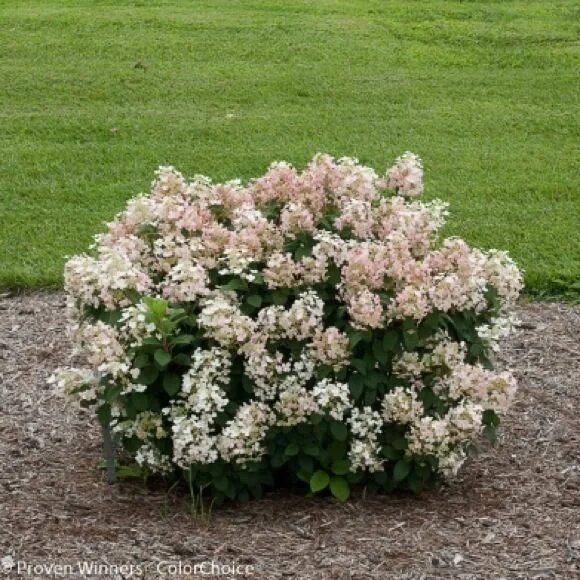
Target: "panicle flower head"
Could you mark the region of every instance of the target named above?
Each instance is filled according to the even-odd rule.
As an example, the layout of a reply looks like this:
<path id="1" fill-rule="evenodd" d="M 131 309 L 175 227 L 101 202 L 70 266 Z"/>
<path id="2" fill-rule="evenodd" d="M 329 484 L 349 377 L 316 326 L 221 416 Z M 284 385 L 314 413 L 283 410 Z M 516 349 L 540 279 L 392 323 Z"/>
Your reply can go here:
<path id="1" fill-rule="evenodd" d="M 158 196 L 169 196 L 186 193 L 187 188 L 187 183 L 183 175 L 172 166 L 161 166 L 156 172 L 156 178 L 152 183 L 152 194 Z"/>
<path id="2" fill-rule="evenodd" d="M 423 192 L 423 169 L 421 159 L 416 155 L 410 152 L 406 152 L 398 158 L 393 166 L 387 171 L 386 180 L 386 186 L 392 189 L 396 189 L 400 195 L 407 197 L 417 197 Z"/>

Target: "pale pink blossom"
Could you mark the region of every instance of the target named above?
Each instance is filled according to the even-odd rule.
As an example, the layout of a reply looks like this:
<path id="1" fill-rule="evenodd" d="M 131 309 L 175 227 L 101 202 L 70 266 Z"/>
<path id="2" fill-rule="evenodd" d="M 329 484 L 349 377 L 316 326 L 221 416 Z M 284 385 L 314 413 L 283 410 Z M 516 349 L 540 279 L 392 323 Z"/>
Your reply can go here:
<path id="1" fill-rule="evenodd" d="M 385 314 L 379 296 L 366 288 L 348 297 L 347 302 L 347 308 L 353 327 L 362 329 L 369 328 L 379 328 L 383 326 L 385 322 Z"/>
<path id="2" fill-rule="evenodd" d="M 420 195 L 423 190 L 423 167 L 420 159 L 417 155 L 407 152 L 396 160 L 395 164 L 387 171 L 386 180 L 386 186 L 392 189 L 396 189 L 399 194 L 406 197 L 415 197 Z"/>

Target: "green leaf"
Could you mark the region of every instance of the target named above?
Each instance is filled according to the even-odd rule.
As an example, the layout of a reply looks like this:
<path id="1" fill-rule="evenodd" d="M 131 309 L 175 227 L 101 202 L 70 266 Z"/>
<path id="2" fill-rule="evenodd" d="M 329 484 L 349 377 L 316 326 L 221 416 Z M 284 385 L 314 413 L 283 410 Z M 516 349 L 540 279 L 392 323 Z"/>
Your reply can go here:
<path id="1" fill-rule="evenodd" d="M 163 378 L 163 388 L 170 396 L 174 396 L 180 390 L 181 386 L 181 378 L 179 375 L 172 373 L 167 373 Z"/>
<path id="2" fill-rule="evenodd" d="M 258 483 L 250 488 L 251 493 L 254 499 L 259 499 L 263 497 L 264 491 L 262 486 Z M 235 486 L 232 485 L 232 486 L 235 491 Z M 230 498 L 232 499 L 236 498 L 234 494 L 234 498 Z"/>
<path id="3" fill-rule="evenodd" d="M 371 388 L 376 390 L 380 385 L 384 384 L 385 380 L 385 376 L 384 372 L 376 371 L 372 371 L 367 375 L 366 380 L 366 384 Z"/>
<path id="4" fill-rule="evenodd" d="M 306 257 L 310 257 L 312 254 L 312 248 L 307 246 L 300 246 L 295 250 L 294 254 L 294 258 L 296 261 L 300 261 L 304 258 Z"/>
<path id="5" fill-rule="evenodd" d="M 484 348 L 482 344 L 480 343 L 475 343 L 470 346 L 469 351 L 469 355 L 472 357 L 476 358 L 484 354 Z"/>
<path id="6" fill-rule="evenodd" d="M 160 369 L 164 369 L 168 365 L 171 360 L 171 354 L 166 351 L 161 349 L 157 349 L 154 354 L 154 358 L 156 363 Z"/>
<path id="7" fill-rule="evenodd" d="M 145 472 L 144 468 L 135 463 L 131 465 L 121 466 L 117 467 L 116 472 L 117 478 L 122 479 L 139 478 L 144 476 L 146 472 Z"/>
<path id="8" fill-rule="evenodd" d="M 375 403 L 377 396 L 377 390 L 372 388 L 368 388 L 370 389 L 367 389 L 364 395 L 364 402 L 365 406 L 371 406 Z"/>
<path id="9" fill-rule="evenodd" d="M 252 283 L 256 285 L 264 285 L 264 277 L 262 273 L 260 272 L 254 274 L 254 279 L 253 277 Z"/>
<path id="10" fill-rule="evenodd" d="M 433 392 L 432 388 L 423 388 L 419 394 L 419 398 L 423 404 L 426 409 L 430 409 L 434 404 L 437 400 L 437 398 Z"/>
<path id="11" fill-rule="evenodd" d="M 288 298 L 289 294 L 289 290 L 281 288 L 276 290 L 272 293 L 272 301 L 274 305 L 284 305 Z"/>
<path id="12" fill-rule="evenodd" d="M 327 269 L 327 283 L 333 287 L 337 286 L 341 279 L 341 273 L 339 268 L 332 261 Z"/>
<path id="13" fill-rule="evenodd" d="M 189 344 L 195 341 L 195 337 L 193 335 L 187 334 L 181 334 L 176 336 L 175 336 L 170 339 L 170 343 L 173 345 L 182 345 Z"/>
<path id="14" fill-rule="evenodd" d="M 247 290 L 248 285 L 245 279 L 239 278 L 233 278 L 222 288 L 228 290 Z"/>
<path id="15" fill-rule="evenodd" d="M 150 400 L 149 396 L 145 393 L 133 393 L 131 399 L 134 406 L 138 411 L 145 411 L 149 410 L 150 406 Z"/>
<path id="16" fill-rule="evenodd" d="M 272 200 L 263 204 L 260 208 L 262 214 L 270 220 L 275 220 L 279 218 L 282 208 L 282 203 L 276 200 Z"/>
<path id="17" fill-rule="evenodd" d="M 157 369 L 153 366 L 147 366 L 142 369 L 138 378 L 138 383 L 144 385 L 148 386 L 155 382 L 157 378 L 159 373 Z"/>
<path id="18" fill-rule="evenodd" d="M 314 471 L 315 465 L 314 460 L 310 457 L 304 455 L 299 458 L 298 462 L 301 470 L 308 473 L 308 480 L 310 476 Z"/>
<path id="19" fill-rule="evenodd" d="M 176 326 L 169 318 L 164 318 L 156 325 L 160 333 L 165 336 L 171 335 L 174 331 Z"/>
<path id="20" fill-rule="evenodd" d="M 143 368 L 149 364 L 149 356 L 146 354 L 148 353 L 140 352 L 134 357 L 133 361 L 133 365 L 134 367 L 139 369 Z"/>
<path id="21" fill-rule="evenodd" d="M 128 438 L 126 437 L 123 438 L 123 445 L 124 449 L 130 453 L 136 453 L 141 447 L 143 442 L 135 436 L 133 436 Z"/>
<path id="22" fill-rule="evenodd" d="M 97 316 L 100 321 L 107 323 L 105 324 L 114 325 L 119 322 L 122 316 L 121 310 L 111 310 L 113 311 L 105 310 L 100 310 Z"/>
<path id="23" fill-rule="evenodd" d="M 399 342 L 399 336 L 398 332 L 394 329 L 388 329 L 385 333 L 383 340 L 383 346 L 386 351 L 389 352 L 396 350 Z"/>
<path id="24" fill-rule="evenodd" d="M 120 394 L 122 390 L 122 385 L 108 385 L 104 392 L 104 398 L 108 403 L 112 402 L 117 399 Z"/>
<path id="25" fill-rule="evenodd" d="M 141 298 L 142 296 L 137 290 L 133 289 L 126 289 L 124 293 L 127 298 L 134 304 L 141 302 Z"/>
<path id="26" fill-rule="evenodd" d="M 348 430 L 345 424 L 339 421 L 335 421 L 330 424 L 330 430 L 333 437 L 337 440 L 342 442 L 346 440 L 348 435 Z"/>
<path id="27" fill-rule="evenodd" d="M 256 308 L 260 308 L 262 304 L 262 297 L 259 295 L 255 294 L 247 297 L 246 300 L 247 303 Z"/>
<path id="28" fill-rule="evenodd" d="M 415 350 L 419 345 L 419 338 L 416 330 L 410 330 L 404 332 L 404 337 L 405 347 L 409 350 Z"/>
<path id="29" fill-rule="evenodd" d="M 349 336 L 349 343 L 351 348 L 355 348 L 357 344 L 364 339 L 365 335 L 362 331 L 353 331 Z"/>
<path id="30" fill-rule="evenodd" d="M 407 438 L 404 435 L 400 434 L 391 437 L 389 442 L 393 448 L 399 450 L 403 450 L 407 448 L 408 444 Z"/>
<path id="31" fill-rule="evenodd" d="M 316 372 L 317 379 L 321 380 L 328 377 L 333 371 L 333 369 L 330 365 L 322 364 L 317 367 Z"/>
<path id="32" fill-rule="evenodd" d="M 398 460 L 403 455 L 403 451 L 402 450 L 398 450 L 393 447 L 389 445 L 386 445 L 382 447 L 382 454 L 385 458 L 393 461 L 394 460 Z"/>
<path id="33" fill-rule="evenodd" d="M 350 469 L 350 462 L 345 459 L 336 459 L 332 464 L 331 469 L 334 474 L 339 475 L 344 475 L 348 473 Z"/>
<path id="34" fill-rule="evenodd" d="M 330 479 L 329 475 L 324 471 L 318 470 L 311 476 L 310 481 L 310 488 L 313 493 L 316 493 L 323 490 L 329 485 Z"/>
<path id="35" fill-rule="evenodd" d="M 290 457 L 294 456 L 298 454 L 300 450 L 299 446 L 295 443 L 290 443 L 286 448 L 284 452 L 286 456 Z"/>
<path id="36" fill-rule="evenodd" d="M 436 331 L 443 322 L 443 318 L 441 314 L 437 312 L 432 312 L 427 316 L 423 322 L 423 326 L 427 327 L 433 331 Z"/>
<path id="37" fill-rule="evenodd" d="M 97 416 L 100 423 L 102 425 L 105 427 L 109 426 L 111 418 L 111 408 L 109 404 L 104 404 L 97 410 Z"/>
<path id="38" fill-rule="evenodd" d="M 349 498 L 350 494 L 350 487 L 347 481 L 342 477 L 332 477 L 330 481 L 330 488 L 332 495 L 341 501 L 344 502 Z"/>
<path id="39" fill-rule="evenodd" d="M 329 455 L 330 459 L 334 460 L 341 459 L 345 456 L 347 449 L 346 443 L 334 440 L 331 444 L 329 448 Z"/>
<path id="40" fill-rule="evenodd" d="M 490 425 L 496 427 L 500 424 L 500 419 L 493 409 L 487 409 L 483 412 L 482 419 L 484 425 Z"/>
<path id="41" fill-rule="evenodd" d="M 410 471 L 410 464 L 402 458 L 396 464 L 394 470 L 393 476 L 395 482 L 399 482 L 406 478 Z"/>
<path id="42" fill-rule="evenodd" d="M 250 472 L 249 470 L 244 470 L 239 472 L 239 477 L 241 482 L 245 485 L 249 487 L 257 484 L 259 479 L 258 474 L 254 472 Z"/>
<path id="43" fill-rule="evenodd" d="M 470 322 L 468 318 L 469 316 L 467 312 L 463 312 L 461 313 L 457 313 L 450 317 L 451 322 L 459 338 L 467 342 L 472 342 L 478 338 L 475 329 L 474 325 Z"/>
<path id="44" fill-rule="evenodd" d="M 184 353 L 180 353 L 173 357 L 172 361 L 176 364 L 182 366 L 190 366 L 191 364 L 191 360 L 190 356 Z"/>
<path id="45" fill-rule="evenodd" d="M 157 316 L 162 318 L 166 314 L 168 306 L 168 301 L 160 298 L 146 297 L 143 299 L 149 310 Z"/>
<path id="46" fill-rule="evenodd" d="M 497 440 L 497 436 L 496 427 L 492 425 L 486 425 L 483 430 L 483 433 L 486 438 L 490 443 L 495 444 Z"/>
<path id="47" fill-rule="evenodd" d="M 349 387 L 351 395 L 355 401 L 359 399 L 362 394 L 364 387 L 364 377 L 357 373 L 352 375 L 349 381 Z"/>
<path id="48" fill-rule="evenodd" d="M 354 359 L 352 360 L 351 361 L 351 365 L 363 375 L 365 375 L 367 371 L 367 366 L 364 360 L 362 359 Z"/>
<path id="49" fill-rule="evenodd" d="M 228 482 L 229 484 L 228 478 L 224 476 L 219 476 L 221 477 L 218 477 L 213 480 L 213 484 L 218 491 L 226 492 L 228 488 Z"/>
<path id="50" fill-rule="evenodd" d="M 423 481 L 418 475 L 413 472 L 409 477 L 408 480 L 409 487 L 413 493 L 418 494 L 423 490 Z"/>
<path id="51" fill-rule="evenodd" d="M 186 326 L 193 327 L 197 327 L 197 318 L 195 315 L 191 315 L 184 319 L 183 318 L 183 322 Z"/>
<path id="52" fill-rule="evenodd" d="M 254 390 L 254 384 L 252 380 L 246 375 L 244 374 L 242 377 L 241 384 L 244 391 L 251 394 Z"/>
<path id="53" fill-rule="evenodd" d="M 486 299 L 490 302 L 490 304 L 494 305 L 498 302 L 499 296 L 497 289 L 492 285 L 490 284 L 489 283 L 486 289 L 485 294 Z"/>
<path id="54" fill-rule="evenodd" d="M 220 477 L 226 473 L 227 469 L 225 465 L 221 463 L 214 463 L 210 465 L 209 464 L 208 469 L 209 473 L 215 478 L 216 478 Z"/>
<path id="55" fill-rule="evenodd" d="M 489 370 L 493 370 L 494 366 L 490 359 L 485 355 L 483 354 L 478 357 L 479 358 L 479 362 L 485 369 Z"/>
<path id="56" fill-rule="evenodd" d="M 171 322 L 175 325 L 177 325 L 180 323 L 185 321 L 188 317 L 184 309 L 176 309 L 172 314 L 170 317 Z"/>
<path id="57" fill-rule="evenodd" d="M 224 206 L 220 204 L 211 204 L 210 206 L 209 204 L 209 209 L 213 215 L 218 221 L 225 220 L 227 219 L 227 212 Z"/>
<path id="58" fill-rule="evenodd" d="M 303 448 L 304 453 L 311 456 L 315 457 L 319 455 L 320 453 L 320 448 L 314 443 L 307 443 Z"/>
<path id="59" fill-rule="evenodd" d="M 375 358 L 379 363 L 383 364 L 387 364 L 390 358 L 389 351 L 384 348 L 384 344 L 379 341 L 374 341 L 372 348 L 373 354 Z"/>
<path id="60" fill-rule="evenodd" d="M 150 223 L 140 225 L 136 233 L 140 236 L 147 238 L 151 238 L 156 236 L 158 232 L 158 228 L 154 225 Z"/>
<path id="61" fill-rule="evenodd" d="M 379 291 L 378 294 L 380 298 L 382 306 L 388 306 L 392 300 L 393 296 L 394 295 L 392 291 Z"/>

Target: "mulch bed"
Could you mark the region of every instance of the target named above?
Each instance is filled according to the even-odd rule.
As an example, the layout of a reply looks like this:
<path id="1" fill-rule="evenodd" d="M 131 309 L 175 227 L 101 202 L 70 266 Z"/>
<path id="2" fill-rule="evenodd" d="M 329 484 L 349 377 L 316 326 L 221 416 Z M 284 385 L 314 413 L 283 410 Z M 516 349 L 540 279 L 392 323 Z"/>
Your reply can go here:
<path id="1" fill-rule="evenodd" d="M 188 514 L 186 493 L 148 487 L 137 481 L 107 485 L 101 467 L 101 438 L 96 420 L 56 393 L 45 381 L 52 371 L 68 362 L 71 348 L 65 333 L 63 294 L 44 292 L 0 296 L 0 560 L 5 556 L 30 564 L 53 563 L 75 565 L 79 561 L 140 566 L 143 578 L 160 578 L 157 566 L 160 561 L 189 564 L 212 560 L 223 565 L 235 562 L 254 566 L 254 578 L 580 578 L 580 392 L 578 380 L 580 373 L 580 307 L 556 303 L 531 303 L 518 307 L 521 323 L 517 334 L 503 352 L 500 364 L 516 371 L 520 384 L 517 400 L 503 424 L 497 447 L 486 446 L 450 486 L 416 497 L 404 494 L 368 498 L 361 492 L 345 505 L 329 499 L 307 499 L 277 492 L 250 504 L 214 508 L 208 523 Z M 4 577 L 20 578 L 15 568 Z"/>

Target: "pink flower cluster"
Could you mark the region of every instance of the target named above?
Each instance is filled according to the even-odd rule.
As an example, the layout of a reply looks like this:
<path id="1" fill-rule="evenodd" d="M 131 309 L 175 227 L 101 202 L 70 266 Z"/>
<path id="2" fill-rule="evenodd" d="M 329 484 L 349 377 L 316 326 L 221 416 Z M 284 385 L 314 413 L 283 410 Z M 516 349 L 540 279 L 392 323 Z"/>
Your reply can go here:
<path id="1" fill-rule="evenodd" d="M 209 293 L 207 271 L 214 268 L 251 277 L 256 267 L 262 268 L 269 288 L 307 286 L 320 282 L 331 260 L 341 267 L 341 294 L 357 326 L 373 328 L 397 318 L 410 317 L 420 320 L 434 309 L 443 311 L 485 308 L 485 290 L 491 282 L 506 302 L 513 302 L 522 288 L 522 275 L 505 252 L 472 250 L 462 239 L 446 239 L 440 248 L 433 247 L 437 232 L 444 222 L 445 205 L 439 202 L 406 201 L 404 196 L 420 191 L 420 164 L 415 156 L 406 155 L 382 178 L 348 158 L 336 162 L 328 156 L 317 155 L 302 174 L 283 162 L 271 166 L 266 175 L 244 187 L 237 182 L 215 185 L 200 176 L 189 184 L 174 168 L 161 168 L 149 197 L 137 197 L 97 241 L 98 257 L 78 256 L 67 262 L 66 283 L 69 293 L 86 305 L 103 304 L 110 309 L 126 304 L 127 290 L 162 295 L 176 301 L 193 301 Z M 297 262 L 284 248 L 284 241 L 300 233 L 312 234 L 317 242 L 308 258 Z M 350 231 L 349 240 L 320 228 L 322 218 L 332 214 L 334 231 Z M 269 220 L 264 209 L 270 204 L 281 204 L 278 220 Z M 388 303 L 381 302 L 376 293 L 387 285 L 393 294 Z M 384 198 L 380 185 L 394 186 L 401 195 Z"/>

